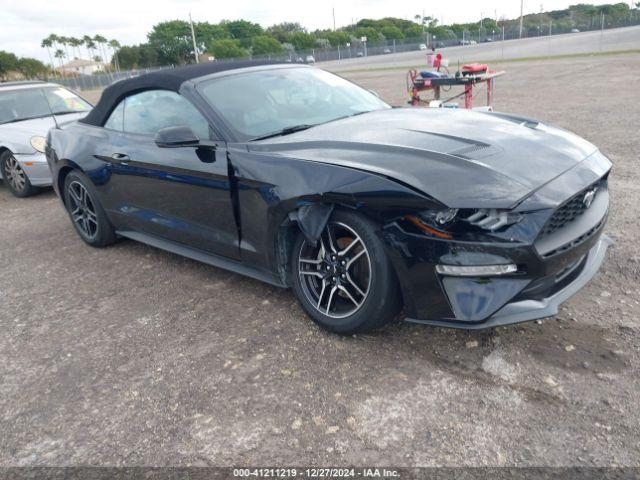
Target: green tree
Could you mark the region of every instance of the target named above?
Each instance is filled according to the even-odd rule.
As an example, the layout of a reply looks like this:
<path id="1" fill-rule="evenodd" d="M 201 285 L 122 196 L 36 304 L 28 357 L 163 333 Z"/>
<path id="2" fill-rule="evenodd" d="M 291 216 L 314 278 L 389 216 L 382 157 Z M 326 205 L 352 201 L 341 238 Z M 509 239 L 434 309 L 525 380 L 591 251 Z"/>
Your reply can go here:
<path id="1" fill-rule="evenodd" d="M 189 60 L 193 58 L 193 47 L 190 26 L 187 22 L 180 20 L 173 20 L 159 23 L 155 25 L 147 36 L 149 44 L 157 50 L 159 61 L 164 64 L 185 64 Z"/>
<path id="2" fill-rule="evenodd" d="M 290 43 L 293 33 L 297 32 L 301 32 L 306 33 L 306 31 L 299 23 L 285 22 L 269 27 L 266 31 L 266 33 L 282 43 Z"/>
<path id="3" fill-rule="evenodd" d="M 350 37 L 348 33 L 344 31 L 337 30 L 335 31 L 328 31 L 324 32 L 323 37 L 327 39 L 330 43 L 331 47 L 335 48 L 339 46 L 343 46 L 350 41 Z"/>
<path id="4" fill-rule="evenodd" d="M 243 20 L 236 20 L 234 21 L 224 21 L 220 23 L 225 27 L 231 38 L 238 40 L 244 48 L 249 48 L 253 37 L 264 34 L 262 27 L 258 24 Z"/>
<path id="5" fill-rule="evenodd" d="M 258 35 L 260 36 L 253 37 L 251 46 L 252 48 L 252 53 L 255 55 L 273 54 L 277 54 L 281 53 L 283 49 L 281 44 L 274 38 L 266 35 Z"/>
<path id="6" fill-rule="evenodd" d="M 4 51 L 0 51 L 0 78 L 4 79 L 9 72 L 15 70 L 18 64 L 18 60 L 16 56 L 12 53 Z"/>
<path id="7" fill-rule="evenodd" d="M 119 62 L 120 67 L 126 70 L 130 70 L 138 67 L 140 60 L 140 50 L 138 46 L 123 46 L 118 50 L 117 61 L 115 55 L 111 62 L 115 65 L 115 61 Z"/>
<path id="8" fill-rule="evenodd" d="M 95 53 L 96 45 L 92 37 L 88 36 L 89 35 L 84 35 L 82 39 L 84 45 L 87 51 L 88 57 L 92 59 L 95 55 Z"/>
<path id="9" fill-rule="evenodd" d="M 16 69 L 26 78 L 36 78 L 42 76 L 46 74 L 48 70 L 46 66 L 40 61 L 33 58 L 24 57 L 17 60 Z"/>
<path id="10" fill-rule="evenodd" d="M 105 47 L 107 43 L 107 39 L 101 35 L 100 36 L 99 34 L 94 36 L 93 40 L 97 45 L 100 52 L 101 60 L 99 60 L 106 63 L 107 56 Z"/>
<path id="11" fill-rule="evenodd" d="M 316 39 L 315 36 L 303 31 L 299 31 L 292 34 L 290 43 L 294 45 L 295 49 L 298 51 L 302 50 L 306 50 L 314 48 Z"/>
<path id="12" fill-rule="evenodd" d="M 354 36 L 359 39 L 362 37 L 367 37 L 367 43 L 374 43 L 379 41 L 383 39 L 382 35 L 373 27 L 359 27 L 354 31 Z"/>
<path id="13" fill-rule="evenodd" d="M 157 50 L 148 44 L 139 44 L 139 66 L 142 68 L 146 68 L 160 65 L 159 64 Z"/>
<path id="14" fill-rule="evenodd" d="M 58 59 L 60 68 L 63 75 L 65 75 L 65 72 L 63 66 L 65 55 L 64 51 L 63 50 L 58 48 L 54 53 L 54 57 Z"/>
<path id="15" fill-rule="evenodd" d="M 54 70 L 55 66 L 51 49 L 53 45 L 53 41 L 48 37 L 44 39 L 43 39 L 41 43 L 41 48 L 46 48 L 50 61 L 51 68 Z"/>
<path id="16" fill-rule="evenodd" d="M 382 27 L 381 32 L 384 37 L 389 40 L 399 40 L 404 38 L 404 34 L 398 27 L 391 25 Z"/>
<path id="17" fill-rule="evenodd" d="M 209 49 L 217 59 L 241 58 L 249 56 L 249 52 L 244 48 L 242 46 L 238 40 L 232 39 L 223 39 L 212 42 Z"/>
<path id="18" fill-rule="evenodd" d="M 423 36 L 423 27 L 417 24 L 414 24 L 404 29 L 403 33 L 405 38 L 411 39 L 415 39 L 420 38 Z"/>
<path id="19" fill-rule="evenodd" d="M 118 72 L 120 68 L 118 56 L 118 52 L 121 47 L 120 43 L 117 40 L 113 39 L 108 42 L 109 47 L 112 51 L 113 55 L 112 56 L 112 62 L 114 62 L 114 66 Z"/>

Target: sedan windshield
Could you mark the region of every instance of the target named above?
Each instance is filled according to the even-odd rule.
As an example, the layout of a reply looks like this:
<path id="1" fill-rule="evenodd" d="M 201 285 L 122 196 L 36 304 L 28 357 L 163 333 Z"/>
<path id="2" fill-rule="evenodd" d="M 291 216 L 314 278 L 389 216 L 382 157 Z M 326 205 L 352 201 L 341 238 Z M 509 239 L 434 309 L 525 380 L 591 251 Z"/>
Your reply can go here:
<path id="1" fill-rule="evenodd" d="M 257 139 L 274 135 L 282 135 L 330 121 L 370 111 L 391 108 L 372 93 L 340 77 L 319 69 L 304 68 L 280 68 L 230 75 L 206 81 L 199 89 L 210 104 L 220 115 L 236 136 L 242 141 Z"/>
<path id="2" fill-rule="evenodd" d="M 0 91 L 0 123 L 10 123 L 54 115 L 61 115 L 71 113 L 86 112 L 91 109 L 91 105 L 67 89 L 60 87 L 45 87 L 43 88 L 28 88 Z"/>

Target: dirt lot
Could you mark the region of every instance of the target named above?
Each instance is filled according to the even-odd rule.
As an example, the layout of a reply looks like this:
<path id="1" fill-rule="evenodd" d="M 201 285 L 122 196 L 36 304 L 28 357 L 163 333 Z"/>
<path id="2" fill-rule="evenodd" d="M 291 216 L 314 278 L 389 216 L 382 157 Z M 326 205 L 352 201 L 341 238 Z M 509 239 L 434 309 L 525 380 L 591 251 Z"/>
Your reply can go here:
<path id="1" fill-rule="evenodd" d="M 640 266 L 638 210 L 640 199 L 639 157 L 640 91 L 637 87 L 640 54 L 587 59 L 505 64 L 508 74 L 497 83 L 496 108 L 535 117 L 569 128 L 598 145 L 616 163 L 611 181 L 612 211 L 607 233 L 616 241 L 599 275 L 551 320 L 475 333 L 402 324 L 393 325 L 376 334 L 344 338 L 321 331 L 305 317 L 291 293 L 129 241 L 104 250 L 91 249 L 80 241 L 51 190 L 24 201 L 13 198 L 0 186 L 0 329 L 0 465 L 256 465 L 556 465 L 639 465 L 640 461 L 640 379 Z M 404 71 L 350 73 L 351 78 L 378 91 L 391 103 L 404 103 Z"/>

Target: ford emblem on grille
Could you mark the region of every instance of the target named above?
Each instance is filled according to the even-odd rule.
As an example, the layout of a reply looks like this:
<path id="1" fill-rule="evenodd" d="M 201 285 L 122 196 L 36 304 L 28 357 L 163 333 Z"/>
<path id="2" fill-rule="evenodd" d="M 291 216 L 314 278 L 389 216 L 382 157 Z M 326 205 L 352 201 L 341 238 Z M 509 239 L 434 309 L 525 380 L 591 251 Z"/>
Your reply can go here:
<path id="1" fill-rule="evenodd" d="M 596 192 L 597 189 L 593 189 L 586 192 L 583 198 L 583 203 L 585 207 L 585 208 L 589 208 L 591 205 L 594 199 Z"/>

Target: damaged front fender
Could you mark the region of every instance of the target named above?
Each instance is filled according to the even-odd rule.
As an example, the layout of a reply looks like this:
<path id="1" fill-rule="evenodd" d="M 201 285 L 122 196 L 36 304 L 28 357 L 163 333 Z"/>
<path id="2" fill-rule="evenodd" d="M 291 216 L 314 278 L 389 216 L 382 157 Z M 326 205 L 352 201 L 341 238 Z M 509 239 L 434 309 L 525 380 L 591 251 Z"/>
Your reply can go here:
<path id="1" fill-rule="evenodd" d="M 320 236 L 334 209 L 334 204 L 311 204 L 300 206 L 297 210 L 290 212 L 288 217 L 290 221 L 297 223 L 301 231 L 307 240 L 315 246 Z"/>

